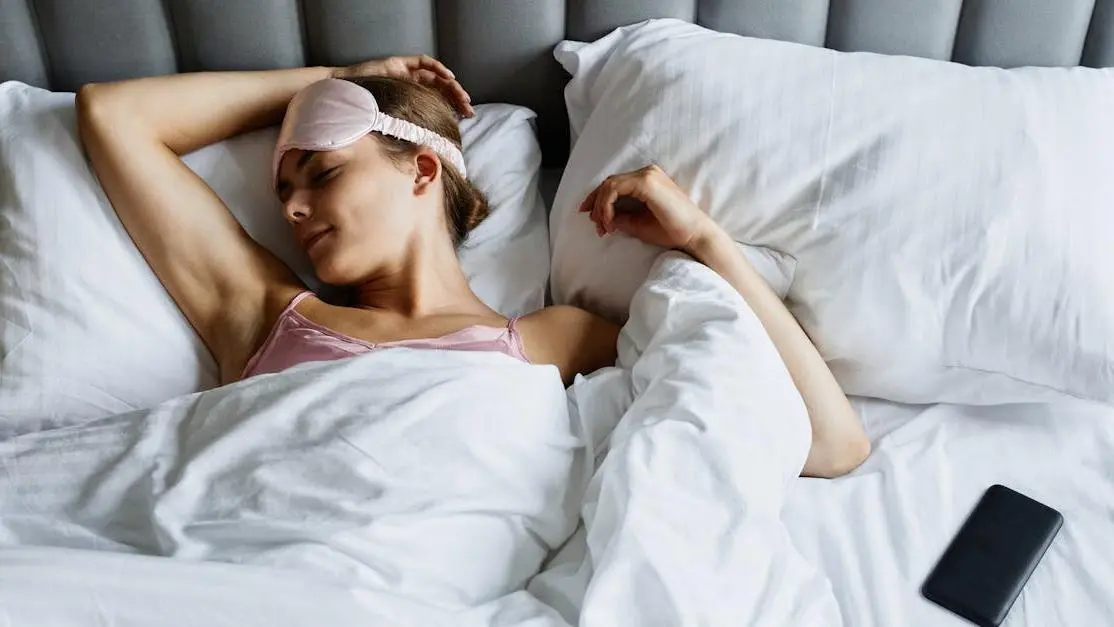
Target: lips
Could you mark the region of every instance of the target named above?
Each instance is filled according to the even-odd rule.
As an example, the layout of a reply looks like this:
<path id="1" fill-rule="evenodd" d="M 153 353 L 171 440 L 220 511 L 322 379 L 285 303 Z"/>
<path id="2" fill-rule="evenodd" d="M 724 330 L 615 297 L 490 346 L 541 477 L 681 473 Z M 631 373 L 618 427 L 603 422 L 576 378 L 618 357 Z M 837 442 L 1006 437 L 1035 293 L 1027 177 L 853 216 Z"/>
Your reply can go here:
<path id="1" fill-rule="evenodd" d="M 307 253 L 319 242 L 327 235 L 334 230 L 331 228 L 325 228 L 312 234 L 305 239 L 303 243 L 303 248 Z"/>

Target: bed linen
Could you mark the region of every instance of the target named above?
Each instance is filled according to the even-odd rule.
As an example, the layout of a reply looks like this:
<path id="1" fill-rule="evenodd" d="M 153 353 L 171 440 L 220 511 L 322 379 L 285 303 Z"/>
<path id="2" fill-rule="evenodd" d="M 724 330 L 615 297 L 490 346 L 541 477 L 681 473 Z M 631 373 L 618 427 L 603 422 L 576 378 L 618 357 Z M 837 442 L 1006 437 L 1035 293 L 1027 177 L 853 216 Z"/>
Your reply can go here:
<path id="1" fill-rule="evenodd" d="M 1114 284 L 1105 271 L 1114 264 L 1114 176 L 1114 69 L 973 67 L 931 59 L 844 52 L 787 42 L 741 37 L 669 18 L 622 27 L 592 43 L 562 42 L 554 55 L 573 76 L 565 90 L 572 128 L 580 130 L 552 206 L 550 231 L 553 244 L 553 300 L 621 316 L 658 250 L 623 234 L 601 238 L 576 207 L 606 176 L 656 163 L 737 241 L 767 247 L 795 260 L 787 302 L 848 393 L 909 403 L 993 404 L 1056 399 L 1062 394 L 1114 403 Z"/>
<path id="2" fill-rule="evenodd" d="M 170 401 L 154 408 L 23 435 L 0 442 L 4 471 L 0 479 L 0 545 L 80 548 L 267 566 L 366 586 L 444 606 L 465 607 L 512 591 L 534 574 L 547 552 L 566 539 L 575 521 L 561 506 L 575 466 L 577 446 L 567 415 L 564 388 L 553 366 L 531 366 L 499 353 L 390 348 L 349 359 L 307 364 Z"/>
<path id="3" fill-rule="evenodd" d="M 66 447 L 52 470 L 54 490 L 13 482 L 34 466 L 13 452 L 20 439 L 0 444 L 0 618 L 13 625 L 86 625 L 92 615 L 118 626 L 160 624 L 300 625 L 323 620 L 336 625 L 844 625 L 961 626 L 962 622 L 918 597 L 921 582 L 983 490 L 998 481 L 1060 509 L 1066 523 L 1009 616 L 1008 627 L 1105 624 L 1114 613 L 1114 563 L 1104 551 L 1114 527 L 1114 407 L 1065 397 L 1055 402 L 996 406 L 904 405 L 874 400 L 855 400 L 876 448 L 870 459 L 850 476 L 835 481 L 796 479 L 807 450 L 808 428 L 802 405 L 768 339 L 732 290 L 710 271 L 674 252 L 657 261 L 621 336 L 618 366 L 578 379 L 548 417 L 539 425 L 521 420 L 463 434 L 457 454 L 421 456 L 437 464 L 421 476 L 426 490 L 497 455 L 519 460 L 507 471 L 550 486 L 549 510 L 528 490 L 504 501 L 516 511 L 548 511 L 551 534 L 533 545 L 529 567 L 543 570 L 537 575 L 488 581 L 499 593 L 465 602 L 441 588 L 393 586 L 313 562 L 291 571 L 299 551 L 236 551 L 231 564 L 196 560 L 225 557 L 194 536 L 235 538 L 214 532 L 216 520 L 154 537 L 144 526 L 110 525 L 111 517 L 94 520 L 117 537 L 95 539 L 86 526 L 40 521 L 33 543 L 26 520 L 18 539 L 12 513 L 69 501 L 67 512 L 107 512 L 102 495 L 121 490 L 122 459 L 100 454 L 105 468 L 92 491 L 71 484 L 80 473 L 65 473 L 82 454 L 80 446 Z M 279 413 L 293 417 L 318 402 L 318 394 L 343 386 L 336 374 L 347 369 L 386 382 L 384 363 L 403 365 L 398 377 L 421 376 L 408 369 L 443 359 L 506 374 L 506 384 L 538 398 L 532 369 L 502 355 L 476 357 L 399 349 L 343 363 L 305 366 L 238 385 L 277 400 L 288 376 L 303 382 L 284 397 Z M 217 480 L 207 499 L 219 503 L 233 485 L 238 499 L 224 501 L 230 508 L 296 501 L 261 499 L 232 475 Z M 175 415 L 175 408 L 193 407 L 194 421 L 221 414 L 200 410 L 225 388 L 170 402 L 151 416 Z M 497 472 L 478 482 L 453 479 L 454 501 L 469 493 L 491 502 L 490 486 L 508 482 Z M 291 498 L 315 480 L 340 488 L 323 461 L 318 471 L 280 484 Z M 241 443 L 290 428 L 286 420 L 237 426 Z M 477 375 L 452 388 L 463 394 L 473 384 L 486 403 L 503 389 Z M 484 560 L 456 559 L 443 576 L 490 572 Z M 247 396 L 226 392 L 214 406 L 231 415 Z M 463 420 L 434 400 L 428 414 L 458 425 Z M 150 556 L 150 542 L 179 550 L 183 560 Z M 541 430 L 551 444 L 541 457 L 532 440 Z M 429 569 L 421 543 L 406 555 Z M 318 440 L 303 451 L 339 452 Z M 410 449 L 424 438 L 387 439 Z M 227 445 L 231 434 L 208 443 L 209 452 Z M 500 450 L 510 439 L 523 443 L 521 452 Z M 559 549 L 541 564 L 542 547 Z M 532 472 L 551 459 L 551 474 Z M 444 534 L 431 550 L 444 550 Z"/>
<path id="4" fill-rule="evenodd" d="M 982 407 L 947 405 L 910 406 L 862 399 L 855 402 L 875 445 L 871 457 L 852 475 L 833 481 L 802 479 L 792 485 L 782 517 L 797 548 L 830 579 L 845 626 L 960 627 L 970 624 L 920 598 L 919 589 L 932 567 L 986 488 L 995 483 L 1006 485 L 1061 511 L 1064 525 L 1003 623 L 1008 627 L 1114 624 L 1114 558 L 1109 541 L 1114 537 L 1114 407 L 1065 397 L 1053 402 Z"/>
<path id="5" fill-rule="evenodd" d="M 0 436 L 148 407 L 171 398 L 217 385 L 217 370 L 212 358 L 128 237 L 91 171 L 78 141 L 72 94 L 51 92 L 10 81 L 0 87 Z M 475 117 L 460 122 L 469 177 L 487 196 L 492 214 L 471 232 L 458 254 L 472 290 L 487 304 L 507 316 L 529 313 L 543 306 L 549 269 L 548 238 L 544 206 L 538 188 L 541 153 L 534 132 L 535 113 L 522 107 L 503 104 L 477 105 Z M 184 157 L 183 161 L 214 189 L 251 236 L 282 259 L 313 289 L 320 287 L 309 262 L 294 239 L 271 187 L 269 170 L 277 129 L 268 128 L 207 146 Z"/>
<path id="6" fill-rule="evenodd" d="M 921 598 L 919 591 L 923 581 L 985 489 L 996 482 L 1008 485 L 1061 511 L 1065 524 L 1008 616 L 1005 627 L 1045 627 L 1051 625 L 1109 625 L 1114 617 L 1114 560 L 1107 549 L 1114 526 L 1114 407 L 1067 397 L 1054 402 L 995 406 L 905 405 L 870 399 L 853 399 L 875 444 L 871 457 L 851 475 L 835 480 L 801 478 L 789 485 L 781 518 L 793 545 L 824 580 L 781 578 L 776 570 L 768 571 L 774 587 L 799 586 L 801 605 L 819 610 L 835 606 L 818 624 L 837 626 L 963 627 L 970 624 Z M 529 590 L 566 616 L 578 616 L 592 574 L 583 561 L 589 545 L 583 526 L 531 584 Z M 799 625 L 808 622 L 765 615 L 748 622 L 707 622 L 713 624 Z M 684 567 L 692 552 L 687 542 L 675 548 L 678 574 L 694 575 Z M 746 595 L 749 581 L 739 576 L 728 594 Z M 660 625 L 698 624 L 673 617 Z M 649 574 L 636 567 L 628 575 L 636 580 Z M 691 536 L 699 546 L 700 525 L 693 525 Z M 650 608 L 660 604 L 661 595 L 648 595 Z"/>
<path id="7" fill-rule="evenodd" d="M 831 625 L 838 617 L 828 582 L 793 547 L 778 514 L 804 461 L 810 437 L 804 405 L 760 324 L 733 289 L 710 270 L 676 252 L 662 258 L 639 296 L 619 342 L 619 365 L 579 379 L 567 395 L 554 368 L 524 365 L 504 355 L 392 349 L 328 364 L 310 364 L 167 402 L 153 409 L 0 441 L 0 619 L 14 625 L 84 625 L 94 616 L 103 623 L 140 626 L 158 611 L 170 617 L 163 625 L 199 624 L 221 615 L 238 625 L 304 624 L 315 604 L 330 624 L 566 625 L 751 624 Z M 525 589 L 549 552 L 563 545 L 542 576 Z M 579 518 L 584 519 L 583 552 L 571 536 Z"/>
<path id="8" fill-rule="evenodd" d="M 1114 532 L 1114 476 L 1109 453 L 1114 444 L 1114 409 L 1066 398 L 1054 403 L 996 407 L 906 406 L 876 401 L 856 401 L 876 444 L 873 457 L 852 476 L 833 481 L 802 479 L 790 485 L 782 518 L 794 544 L 828 581 L 839 608 L 829 625 L 928 627 L 961 627 L 968 624 L 919 598 L 918 589 L 929 569 L 985 487 L 1000 481 L 1058 508 L 1065 516 L 1065 525 L 1009 615 L 1006 627 L 1045 627 L 1049 625 L 1106 625 L 1114 614 L 1114 563 L 1106 549 Z M 115 619 L 117 627 L 233 624 L 241 627 L 327 624 L 341 626 L 400 624 L 403 616 L 424 625 L 561 625 L 574 623 L 587 580 L 582 560 L 586 545 L 582 528 L 530 586 L 531 593 L 515 593 L 452 617 L 408 599 L 339 583 L 328 583 L 294 572 L 276 573 L 271 569 L 82 550 L 32 547 L 0 549 L 0 624 L 68 627 L 90 624 L 92 616 Z"/>

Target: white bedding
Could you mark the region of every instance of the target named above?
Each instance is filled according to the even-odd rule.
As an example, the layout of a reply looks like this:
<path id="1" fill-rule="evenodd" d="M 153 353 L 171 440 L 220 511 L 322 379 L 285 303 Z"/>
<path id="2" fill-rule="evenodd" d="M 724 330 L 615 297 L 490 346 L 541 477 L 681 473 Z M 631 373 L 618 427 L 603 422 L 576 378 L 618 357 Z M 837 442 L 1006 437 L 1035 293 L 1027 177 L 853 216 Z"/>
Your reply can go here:
<path id="1" fill-rule="evenodd" d="M 310 364 L 170 401 L 154 408 L 0 440 L 0 547 L 44 546 L 169 556 L 182 560 L 228 562 L 273 568 L 280 579 L 290 570 L 327 582 L 342 582 L 444 608 L 469 608 L 521 588 L 540 566 L 542 559 L 571 533 L 577 518 L 563 504 L 577 470 L 578 442 L 567 414 L 564 388 L 553 366 L 531 366 L 499 353 L 392 349 L 334 362 Z"/>
<path id="2" fill-rule="evenodd" d="M 931 59 L 844 52 L 781 41 L 747 38 L 668 18 L 623 27 L 591 43 L 562 42 L 555 56 L 573 76 L 565 91 L 572 127 L 580 131 L 551 208 L 553 302 L 587 304 L 596 312 L 621 316 L 658 250 L 624 235 L 601 238 L 576 207 L 604 176 L 656 163 L 738 242 L 765 247 L 792 259 L 788 299 L 797 317 L 848 393 L 909 403 L 993 404 L 1057 399 L 1060 393 L 1114 403 L 1114 290 L 1107 269 L 1114 265 L 1114 176 L 1114 69 L 970 67 Z"/>
<path id="3" fill-rule="evenodd" d="M 619 366 L 579 380 L 565 396 L 551 367 L 527 367 L 506 356 L 397 349 L 332 364 L 308 365 L 170 402 L 153 410 L 0 442 L 0 625 L 75 627 L 97 621 L 115 626 L 233 624 L 238 627 L 298 625 L 649 625 L 940 626 L 964 624 L 918 597 L 920 583 L 983 489 L 999 481 L 1062 510 L 1065 526 L 1010 615 L 1008 627 L 1106 624 L 1114 613 L 1114 563 L 1104 551 L 1114 531 L 1114 408 L 1070 399 L 1050 405 L 905 407 L 875 401 L 858 403 L 877 445 L 873 457 L 853 475 L 837 481 L 797 480 L 809 439 L 805 410 L 767 336 L 733 289 L 704 267 L 670 253 L 657 262 L 620 339 Z M 580 514 L 584 523 L 531 580 L 547 551 L 563 544 Z"/>
<path id="4" fill-rule="evenodd" d="M 1066 398 L 1053 403 L 978 407 L 946 405 L 906 406 L 874 401 L 856 402 L 876 445 L 871 458 L 852 475 L 835 481 L 803 479 L 794 484 L 782 517 L 797 548 L 829 577 L 839 603 L 844 626 L 959 627 L 969 624 L 920 598 L 920 585 L 984 490 L 998 482 L 1058 509 L 1065 516 L 1062 529 L 1015 604 L 1006 622 L 1006 627 L 1094 626 L 1114 624 L 1114 449 L 1114 407 Z"/>
<path id="5" fill-rule="evenodd" d="M 810 432 L 803 404 L 761 325 L 730 286 L 696 262 L 672 254 L 663 258 L 636 303 L 620 342 L 620 366 L 578 381 L 567 398 L 553 368 L 523 365 L 503 355 L 393 349 L 329 364 L 311 364 L 162 404 L 154 409 L 0 441 L 0 589 L 7 596 L 0 619 L 13 624 L 81 625 L 94 613 L 105 624 L 138 625 L 155 613 L 178 617 L 176 624 L 196 624 L 226 608 L 238 625 L 304 624 L 318 602 L 331 624 L 430 624 L 557 625 L 578 621 L 584 625 L 715 624 L 829 625 L 836 612 L 827 582 L 793 549 L 778 514 L 806 455 Z M 571 534 L 580 515 L 586 523 L 584 553 L 573 541 L 529 592 L 521 591 L 547 555 Z M 306 590 L 304 602 L 291 597 L 291 581 Z M 614 426 L 601 466 L 594 467 Z"/>

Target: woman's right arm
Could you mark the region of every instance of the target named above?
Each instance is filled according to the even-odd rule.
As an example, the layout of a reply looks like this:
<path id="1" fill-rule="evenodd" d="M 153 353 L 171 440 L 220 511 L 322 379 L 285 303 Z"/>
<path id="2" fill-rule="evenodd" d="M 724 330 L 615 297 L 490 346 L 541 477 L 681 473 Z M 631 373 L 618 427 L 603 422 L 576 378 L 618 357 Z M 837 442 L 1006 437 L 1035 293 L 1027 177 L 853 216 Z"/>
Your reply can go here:
<path id="1" fill-rule="evenodd" d="M 198 73 L 85 85 L 77 96 L 78 126 L 89 160 L 120 220 L 150 266 L 216 358 L 224 376 L 239 372 L 267 325 L 269 311 L 282 307 L 301 283 L 284 264 L 250 238 L 210 187 L 181 161 L 179 156 L 236 134 L 279 122 L 291 97 L 302 87 L 331 75 L 330 68 L 303 68 L 279 71 Z"/>

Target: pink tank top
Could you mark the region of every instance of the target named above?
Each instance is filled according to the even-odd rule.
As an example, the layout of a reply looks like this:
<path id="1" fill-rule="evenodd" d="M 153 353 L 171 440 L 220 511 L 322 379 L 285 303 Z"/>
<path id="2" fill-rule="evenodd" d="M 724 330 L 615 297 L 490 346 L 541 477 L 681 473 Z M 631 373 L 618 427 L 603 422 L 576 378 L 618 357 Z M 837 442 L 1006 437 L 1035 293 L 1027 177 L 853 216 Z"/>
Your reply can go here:
<path id="1" fill-rule="evenodd" d="M 249 360 L 242 374 L 241 379 L 257 375 L 278 372 L 304 362 L 333 360 L 359 355 L 378 349 L 396 347 L 501 352 L 530 364 L 516 326 L 517 318 L 511 318 L 505 328 L 480 325 L 471 326 L 438 338 L 403 340 L 373 344 L 334 331 L 312 321 L 295 311 L 296 305 L 313 292 L 306 291 L 297 295 L 281 313 L 264 343 Z"/>

